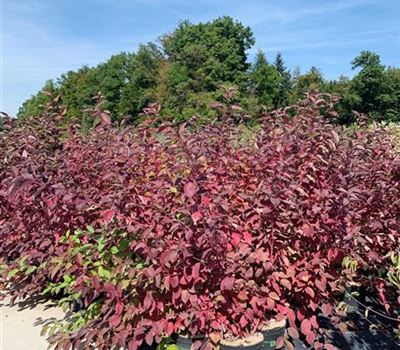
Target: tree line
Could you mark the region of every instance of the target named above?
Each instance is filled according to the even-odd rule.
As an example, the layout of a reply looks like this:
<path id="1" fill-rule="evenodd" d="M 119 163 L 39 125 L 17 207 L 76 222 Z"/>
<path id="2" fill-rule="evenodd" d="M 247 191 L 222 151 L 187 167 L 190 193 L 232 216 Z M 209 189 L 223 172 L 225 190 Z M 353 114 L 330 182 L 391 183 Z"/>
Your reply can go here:
<path id="1" fill-rule="evenodd" d="M 104 107 L 110 111 L 115 121 L 128 117 L 133 122 L 140 120 L 140 113 L 149 103 L 158 102 L 161 106 L 161 114 L 184 120 L 196 114 L 206 119 L 215 116 L 216 112 L 211 106 L 214 101 L 225 102 L 227 90 L 234 91 L 229 102 L 239 104 L 248 115 L 255 116 L 263 110 L 285 107 L 301 99 L 307 91 L 330 92 L 342 97 L 339 107 L 341 122 L 352 123 L 354 110 L 366 113 L 374 120 L 400 121 L 400 68 L 383 66 L 378 54 L 364 50 L 351 62 L 352 68 L 360 70 L 352 79 L 342 76 L 335 80 L 326 80 L 321 71 L 315 67 L 304 73 L 298 69 L 289 71 L 280 52 L 272 59 L 262 51 L 258 52 L 253 63 L 248 62 L 248 51 L 256 42 L 251 29 L 229 17 L 222 17 L 206 23 L 193 24 L 188 21 L 183 22 L 171 33 L 161 36 L 159 45 L 152 43 L 140 45 L 137 51 L 131 53 L 123 52 L 94 67 L 84 66 L 76 71 L 68 71 L 55 81 L 49 80 L 39 92 L 24 102 L 18 113 L 18 117 L 24 118 L 41 114 L 49 97 L 47 91 L 59 95 L 61 103 L 67 106 L 66 120 L 90 124 L 84 110 L 95 104 L 93 97 L 100 92 L 106 101 Z"/>

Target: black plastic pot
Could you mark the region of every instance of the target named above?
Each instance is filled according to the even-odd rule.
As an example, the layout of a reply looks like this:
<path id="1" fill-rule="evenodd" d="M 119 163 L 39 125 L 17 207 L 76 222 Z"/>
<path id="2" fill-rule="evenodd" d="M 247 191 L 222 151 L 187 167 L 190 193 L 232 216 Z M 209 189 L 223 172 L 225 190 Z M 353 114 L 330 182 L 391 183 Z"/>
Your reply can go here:
<path id="1" fill-rule="evenodd" d="M 203 342 L 204 343 L 206 342 L 206 338 L 203 336 L 187 337 L 178 335 L 176 341 L 176 345 L 182 350 L 190 350 L 194 342 L 199 340 Z"/>
<path id="2" fill-rule="evenodd" d="M 286 326 L 281 326 L 283 327 L 279 327 L 264 331 L 260 332 L 262 333 L 264 338 L 263 345 L 263 349 L 265 350 L 269 350 L 276 349 L 276 342 L 278 338 L 285 335 Z"/>

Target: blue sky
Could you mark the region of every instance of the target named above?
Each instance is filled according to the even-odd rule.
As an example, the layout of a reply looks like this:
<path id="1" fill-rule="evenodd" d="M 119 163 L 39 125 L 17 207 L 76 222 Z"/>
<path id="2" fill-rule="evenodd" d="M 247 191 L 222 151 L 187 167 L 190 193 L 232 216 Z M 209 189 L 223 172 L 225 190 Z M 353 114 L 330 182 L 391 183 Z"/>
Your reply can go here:
<path id="1" fill-rule="evenodd" d="M 206 21 L 222 15 L 232 16 L 252 28 L 256 39 L 256 44 L 249 54 L 251 58 L 258 49 L 265 50 L 271 61 L 279 50 L 282 54 L 288 67 L 293 70 L 298 65 L 303 73 L 313 65 L 321 69 L 327 78 L 336 78 L 341 74 L 352 75 L 350 61 L 362 50 L 371 50 L 380 54 L 384 64 L 400 66 L 400 0 L 195 0 L 24 0 L 1 0 L 2 4 L 2 65 L 0 109 L 14 115 L 24 100 L 40 89 L 47 79 L 56 78 L 65 71 L 76 69 L 85 64 L 94 65 L 121 51 L 134 51 L 139 43 L 157 40 L 160 35 L 173 30 L 180 20 L 188 19 L 193 22 Z"/>

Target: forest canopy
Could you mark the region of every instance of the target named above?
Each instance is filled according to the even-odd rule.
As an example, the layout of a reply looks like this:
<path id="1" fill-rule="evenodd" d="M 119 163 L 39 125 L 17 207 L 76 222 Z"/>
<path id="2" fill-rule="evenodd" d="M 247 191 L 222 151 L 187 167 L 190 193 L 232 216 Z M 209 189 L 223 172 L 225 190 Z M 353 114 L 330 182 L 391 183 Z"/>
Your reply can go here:
<path id="1" fill-rule="evenodd" d="M 95 106 L 94 96 L 101 93 L 106 102 L 104 107 L 110 111 L 115 121 L 128 118 L 134 123 L 140 120 L 139 114 L 148 104 L 156 102 L 161 105 L 161 115 L 184 120 L 196 114 L 207 120 L 217 113 L 209 106 L 215 101 L 224 102 L 224 91 L 230 89 L 235 92 L 229 102 L 239 104 L 249 116 L 258 116 L 260 111 L 282 107 L 295 103 L 308 91 L 333 93 L 342 97 L 338 107 L 342 123 L 353 122 L 353 110 L 368 114 L 375 121 L 400 122 L 400 69 L 396 67 L 385 67 L 376 53 L 364 50 L 351 62 L 352 68 L 358 71 L 352 79 L 342 76 L 335 80 L 327 80 L 319 69 L 313 66 L 309 71 L 302 73 L 298 70 L 291 72 L 285 65 L 284 59 L 280 53 L 274 58 L 261 51 L 258 52 L 253 62 L 249 62 L 248 51 L 256 44 L 252 29 L 229 17 L 221 17 L 206 23 L 193 24 L 188 21 L 182 22 L 173 32 L 161 36 L 159 45 L 152 43 L 140 45 L 136 52 L 123 52 L 94 67 L 83 66 L 80 70 L 67 72 L 55 81 L 48 80 L 41 90 L 23 103 L 17 117 L 24 118 L 40 114 L 49 98 L 47 91 L 60 96 L 60 102 L 67 107 L 67 121 L 79 121 L 83 124 L 91 122 L 85 119 L 84 108 Z"/>

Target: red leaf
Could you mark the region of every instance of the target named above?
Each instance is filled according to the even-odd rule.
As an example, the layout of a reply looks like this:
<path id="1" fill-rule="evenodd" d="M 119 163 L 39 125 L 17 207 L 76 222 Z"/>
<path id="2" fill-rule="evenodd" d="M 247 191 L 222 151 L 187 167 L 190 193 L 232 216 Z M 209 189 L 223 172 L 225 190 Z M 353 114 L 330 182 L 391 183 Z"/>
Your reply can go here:
<path id="1" fill-rule="evenodd" d="M 304 235 L 309 237 L 313 235 L 314 231 L 310 224 L 304 224 L 302 228 L 302 230 L 304 234 Z"/>
<path id="2" fill-rule="evenodd" d="M 233 277 L 225 277 L 221 282 L 221 290 L 228 290 L 228 291 L 233 289 L 235 280 Z"/>
<path id="3" fill-rule="evenodd" d="M 244 315 L 242 315 L 242 317 L 240 319 L 239 323 L 242 328 L 245 328 L 248 323 L 248 322 Z"/>
<path id="4" fill-rule="evenodd" d="M 173 276 L 171 277 L 170 278 L 170 283 L 173 288 L 176 288 L 178 286 L 179 282 L 179 278 L 177 276 Z"/>
<path id="5" fill-rule="evenodd" d="M 244 231 L 243 234 L 243 238 L 246 243 L 251 244 L 252 240 L 252 236 L 250 232 L 246 231 Z"/>
<path id="6" fill-rule="evenodd" d="M 203 344 L 203 342 L 199 340 L 195 340 L 197 341 L 193 342 L 191 350 L 197 350 L 201 348 Z"/>
<path id="7" fill-rule="evenodd" d="M 144 299 L 143 306 L 144 304 L 145 309 L 149 310 L 152 306 L 153 302 L 153 299 L 149 293 L 147 293 L 145 298 Z"/>
<path id="8" fill-rule="evenodd" d="M 306 338 L 307 342 L 311 345 L 313 344 L 316 338 L 316 336 L 315 332 L 311 331 L 307 334 Z"/>
<path id="9" fill-rule="evenodd" d="M 324 315 L 325 316 L 330 316 L 332 312 L 332 308 L 330 304 L 323 304 L 321 308 L 322 312 Z"/>
<path id="10" fill-rule="evenodd" d="M 55 205 L 57 201 L 58 197 L 58 196 L 53 196 L 53 197 L 47 200 L 46 203 L 47 201 L 47 205 L 51 210 Z"/>
<path id="11" fill-rule="evenodd" d="M 295 348 L 291 341 L 287 340 L 289 339 L 284 339 L 284 345 L 286 346 L 287 350 L 295 350 Z"/>
<path id="12" fill-rule="evenodd" d="M 279 281 L 281 282 L 280 283 L 289 290 L 293 289 L 292 288 L 292 285 L 289 280 L 285 279 L 283 279 Z"/>
<path id="13" fill-rule="evenodd" d="M 232 240 L 231 242 L 234 247 L 236 247 L 240 242 L 241 238 L 239 234 L 238 233 L 234 233 L 233 235 L 232 233 Z"/>
<path id="14" fill-rule="evenodd" d="M 188 198 L 192 198 L 196 192 L 196 187 L 194 183 L 193 182 L 189 182 L 184 185 L 184 192 L 185 194 Z"/>
<path id="15" fill-rule="evenodd" d="M 201 264 L 199 263 L 197 263 L 193 266 L 192 271 L 192 275 L 195 281 L 197 281 L 199 279 L 200 275 L 200 270 Z"/>
<path id="16" fill-rule="evenodd" d="M 290 327 L 289 327 L 287 331 L 288 331 L 289 336 L 293 337 L 291 338 L 295 338 L 298 339 L 299 338 L 299 334 L 296 328 Z"/>
<path id="17" fill-rule="evenodd" d="M 211 202 L 211 201 L 210 197 L 204 196 L 202 196 L 201 200 L 201 204 L 205 206 L 208 206 Z"/>
<path id="18" fill-rule="evenodd" d="M 312 298 L 316 297 L 315 296 L 315 293 L 312 288 L 308 287 L 306 287 L 305 290 L 306 294 L 307 294 Z"/>
<path id="19" fill-rule="evenodd" d="M 119 334 L 119 343 L 121 346 L 125 346 L 126 344 L 127 338 L 129 334 L 129 331 L 125 329 L 126 330 L 121 331 Z"/>
<path id="20" fill-rule="evenodd" d="M 201 212 L 197 211 L 195 212 L 191 215 L 191 217 L 195 225 L 197 224 L 198 220 L 200 220 L 202 216 Z"/>
<path id="21" fill-rule="evenodd" d="M 145 336 L 145 342 L 150 346 L 152 345 L 154 338 L 153 334 L 151 333 L 153 332 L 148 332 Z"/>
<path id="22" fill-rule="evenodd" d="M 143 196 L 139 195 L 138 196 L 138 197 L 142 203 L 142 204 L 147 205 L 149 201 L 149 199 Z"/>
<path id="23" fill-rule="evenodd" d="M 116 327 L 120 324 L 121 320 L 121 315 L 115 315 L 113 316 L 109 319 L 109 323 L 111 327 Z"/>
<path id="24" fill-rule="evenodd" d="M 326 288 L 326 282 L 322 280 L 320 281 L 321 280 L 317 280 L 316 279 L 315 284 L 319 290 L 320 289 L 323 292 L 325 292 Z"/>
<path id="25" fill-rule="evenodd" d="M 102 213 L 103 220 L 105 224 L 110 223 L 113 219 L 115 215 L 115 211 L 111 209 L 107 210 Z"/>
<path id="26" fill-rule="evenodd" d="M 288 309 L 287 315 L 289 322 L 293 323 L 293 325 L 296 319 L 296 316 L 293 310 L 292 309 Z"/>
<path id="27" fill-rule="evenodd" d="M 209 337 L 211 341 L 215 344 L 216 344 L 220 341 L 221 337 L 221 334 L 216 332 L 213 332 L 209 334 Z M 219 322 L 218 324 L 217 322 L 215 329 L 216 327 L 220 328 Z"/>
<path id="28" fill-rule="evenodd" d="M 165 330 L 167 336 L 171 336 L 172 334 L 175 330 L 174 323 L 172 322 L 167 322 L 165 329 Z"/>
<path id="29" fill-rule="evenodd" d="M 311 315 L 310 322 L 311 324 L 314 329 L 318 329 L 319 327 L 319 323 L 318 325 L 317 319 L 315 315 L 313 315 L 312 317 Z"/>
<path id="30" fill-rule="evenodd" d="M 316 303 L 312 300 L 310 300 L 309 303 L 309 307 L 314 311 L 318 308 L 318 304 Z"/>
<path id="31" fill-rule="evenodd" d="M 244 291 L 240 291 L 238 295 L 237 296 L 238 299 L 242 301 L 244 301 L 248 300 L 248 293 Z M 255 297 L 254 300 L 255 302 Z"/>
<path id="32" fill-rule="evenodd" d="M 139 345 L 135 340 L 131 340 L 128 344 L 128 350 L 136 350 L 138 349 L 138 345 Z"/>
<path id="33" fill-rule="evenodd" d="M 276 349 L 279 349 L 283 347 L 285 338 L 283 337 L 285 336 L 281 336 L 277 339 L 276 344 Z"/>
<path id="34" fill-rule="evenodd" d="M 273 292 L 271 292 L 270 294 L 269 292 L 269 297 L 274 300 L 277 301 L 281 300 L 280 299 L 280 298 L 277 293 Z"/>
<path id="35" fill-rule="evenodd" d="M 122 312 L 124 307 L 122 302 L 117 302 L 116 306 L 115 310 L 116 308 L 116 314 L 120 315 Z"/>
<path id="36" fill-rule="evenodd" d="M 161 254 L 159 259 L 161 264 L 169 266 L 170 264 L 175 262 L 178 256 L 178 252 L 176 250 L 172 249 L 171 250 L 167 250 L 165 251 Z"/>
<path id="37" fill-rule="evenodd" d="M 267 298 L 267 305 L 268 309 L 272 309 L 271 310 L 275 308 L 276 304 L 274 300 L 270 298 Z"/>
<path id="38" fill-rule="evenodd" d="M 187 301 L 188 301 L 190 297 L 190 293 L 186 290 L 182 290 L 181 293 L 181 298 L 183 302 L 183 303 L 187 303 Z"/>
<path id="39" fill-rule="evenodd" d="M 111 125 L 111 120 L 110 115 L 104 112 L 102 112 L 100 116 L 101 119 L 103 124 L 106 125 Z"/>
<path id="40" fill-rule="evenodd" d="M 312 327 L 311 328 L 311 324 L 309 320 L 308 319 L 304 319 L 301 323 L 301 332 L 306 336 L 307 336 L 309 332 L 310 332 Z"/>

